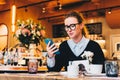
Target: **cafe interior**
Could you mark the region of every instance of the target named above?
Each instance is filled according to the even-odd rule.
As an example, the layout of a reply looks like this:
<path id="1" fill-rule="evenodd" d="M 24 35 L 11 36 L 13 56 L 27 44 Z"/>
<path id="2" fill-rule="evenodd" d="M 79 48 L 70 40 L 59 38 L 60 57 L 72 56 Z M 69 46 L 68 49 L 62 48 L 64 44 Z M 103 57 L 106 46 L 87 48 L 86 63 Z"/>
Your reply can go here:
<path id="1" fill-rule="evenodd" d="M 28 47 L 24 46 L 16 35 L 19 34 L 18 29 L 19 31 L 21 25 L 27 23 L 28 22 L 38 23 L 42 26 L 41 35 L 42 33 L 44 34 L 45 32 L 45 37 L 52 39 L 55 44 L 59 47 L 60 43 L 64 41 L 65 40 L 69 39 L 64 29 L 64 16 L 67 12 L 72 11 L 76 11 L 83 15 L 85 27 L 87 28 L 89 35 L 88 33 L 88 38 L 97 42 L 101 47 L 104 53 L 105 58 L 107 59 L 111 59 L 115 58 L 120 59 L 120 21 L 120 0 L 0 0 L 0 54 L 0 63 L 2 67 L 0 67 L 0 70 L 5 71 L 14 70 L 14 71 L 18 69 L 18 67 L 14 67 L 5 68 L 5 70 L 4 70 L 2 65 L 5 65 L 5 58 L 4 54 L 2 57 L 2 53 L 8 51 L 6 52 L 14 51 L 14 49 L 18 49 L 18 51 L 23 55 L 19 55 L 25 58 L 25 60 L 21 60 L 18 65 L 21 65 L 26 64 L 26 60 L 30 58 L 30 52 Z M 39 45 L 37 46 L 32 45 L 32 48 L 37 47 L 38 51 L 36 51 L 36 53 L 32 55 L 32 59 L 33 57 L 44 62 L 40 64 L 43 66 L 46 66 L 46 45 L 43 40 L 41 40 Z M 46 71 L 46 67 L 39 67 L 39 71 L 40 70 Z M 21 69 L 26 70 L 26 67 Z M 9 79 L 5 79 L 3 80 L 7 80 Z M 66 80 L 68 79 L 63 79 Z"/>

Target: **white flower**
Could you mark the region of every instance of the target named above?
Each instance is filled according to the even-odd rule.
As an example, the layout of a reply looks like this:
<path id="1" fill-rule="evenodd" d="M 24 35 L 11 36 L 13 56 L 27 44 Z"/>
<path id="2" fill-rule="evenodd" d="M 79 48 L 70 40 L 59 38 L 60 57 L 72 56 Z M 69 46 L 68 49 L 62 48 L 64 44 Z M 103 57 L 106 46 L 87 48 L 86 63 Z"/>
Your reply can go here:
<path id="1" fill-rule="evenodd" d="M 94 55 L 94 53 L 90 51 L 84 51 L 84 53 L 80 56 L 83 58 L 85 58 L 91 62 L 92 62 L 92 58 Z"/>
<path id="2" fill-rule="evenodd" d="M 21 29 L 18 29 L 16 32 L 16 37 L 20 37 L 19 36 L 21 33 Z"/>
<path id="3" fill-rule="evenodd" d="M 40 31 L 38 31 L 36 32 L 39 37 L 40 35 Z"/>
<path id="4" fill-rule="evenodd" d="M 30 43 L 33 42 L 37 45 L 40 43 L 40 39 L 41 40 L 45 37 L 43 36 L 42 36 L 40 32 L 42 31 L 40 30 L 45 30 L 45 27 L 40 24 L 42 23 L 37 23 L 37 24 L 31 19 L 29 19 L 24 21 L 22 20 L 17 20 L 17 23 L 18 29 L 14 35 L 22 44 L 26 45 L 27 49 L 28 48 Z"/>

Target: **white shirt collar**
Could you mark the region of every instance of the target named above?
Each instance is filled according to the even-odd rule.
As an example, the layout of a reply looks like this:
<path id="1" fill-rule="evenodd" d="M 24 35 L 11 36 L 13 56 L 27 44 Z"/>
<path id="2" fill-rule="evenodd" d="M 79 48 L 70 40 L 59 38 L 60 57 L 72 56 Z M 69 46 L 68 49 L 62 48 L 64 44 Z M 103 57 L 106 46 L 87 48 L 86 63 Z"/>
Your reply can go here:
<path id="1" fill-rule="evenodd" d="M 80 50 L 79 51 L 79 53 L 73 53 L 78 56 L 84 51 L 85 47 L 86 48 L 89 41 L 89 39 L 88 39 L 83 36 L 81 40 L 79 40 L 81 41 L 76 44 L 72 39 L 71 39 L 67 41 L 68 44 L 73 52 L 74 52 L 74 49 L 76 45 Z"/>
<path id="2" fill-rule="evenodd" d="M 72 45 L 70 45 L 73 49 L 75 45 L 80 45 L 84 43 L 84 41 L 88 40 L 90 39 L 88 39 L 83 36 L 81 40 L 79 40 L 81 41 L 76 44 L 72 39 L 69 39 L 67 42 L 70 44 Z"/>

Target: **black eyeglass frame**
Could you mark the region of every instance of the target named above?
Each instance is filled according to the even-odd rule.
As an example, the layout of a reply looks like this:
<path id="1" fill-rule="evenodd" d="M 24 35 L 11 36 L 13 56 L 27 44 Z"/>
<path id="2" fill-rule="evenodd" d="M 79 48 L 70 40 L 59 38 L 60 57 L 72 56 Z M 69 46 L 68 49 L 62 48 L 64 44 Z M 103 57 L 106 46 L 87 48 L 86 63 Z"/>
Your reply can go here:
<path id="1" fill-rule="evenodd" d="M 66 27 L 64 27 L 66 31 L 71 30 L 75 30 L 76 29 L 76 25 L 81 23 L 75 23 L 73 24 L 68 25 L 70 26 L 66 25 L 64 26 Z"/>

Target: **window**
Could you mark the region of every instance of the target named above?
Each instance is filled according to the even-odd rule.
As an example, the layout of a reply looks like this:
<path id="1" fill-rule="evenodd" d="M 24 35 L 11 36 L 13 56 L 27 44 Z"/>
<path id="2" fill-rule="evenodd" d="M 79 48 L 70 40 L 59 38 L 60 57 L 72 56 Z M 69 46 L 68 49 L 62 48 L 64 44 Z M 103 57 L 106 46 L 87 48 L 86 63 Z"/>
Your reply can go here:
<path id="1" fill-rule="evenodd" d="M 102 34 L 102 23 L 98 22 L 100 23 L 95 23 L 85 24 L 85 25 L 87 28 L 89 32 L 89 34 Z"/>
<path id="2" fill-rule="evenodd" d="M 7 47 L 8 39 L 8 29 L 6 25 L 2 23 L 0 25 L 0 50 L 2 50 Z"/>
<path id="3" fill-rule="evenodd" d="M 64 24 L 56 24 L 58 25 L 54 25 L 52 26 L 53 32 L 53 38 L 63 37 L 67 37 L 67 34 L 64 28 Z"/>

